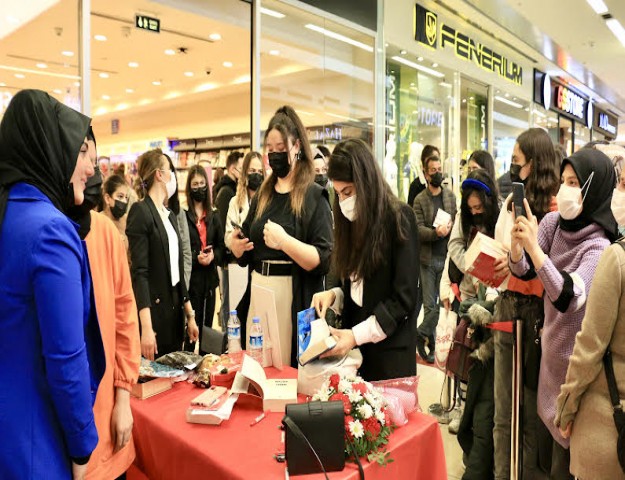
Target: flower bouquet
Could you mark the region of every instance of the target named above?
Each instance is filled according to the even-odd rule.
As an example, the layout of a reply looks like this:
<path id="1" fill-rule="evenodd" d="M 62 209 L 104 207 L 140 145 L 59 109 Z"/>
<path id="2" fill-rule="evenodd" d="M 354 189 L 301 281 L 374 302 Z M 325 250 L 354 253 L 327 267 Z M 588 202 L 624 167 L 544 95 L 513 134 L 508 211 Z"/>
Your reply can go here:
<path id="1" fill-rule="evenodd" d="M 312 397 L 312 401 L 342 401 L 344 405 L 345 419 L 345 432 L 346 442 L 351 442 L 358 457 L 366 456 L 369 462 L 375 461 L 381 465 L 385 465 L 393 461 L 386 449 L 388 438 L 395 427 L 388 412 L 386 400 L 381 393 L 361 378 L 354 375 L 345 375 L 334 374 L 324 381 L 319 390 Z M 352 454 L 346 443 L 346 453 L 348 457 Z"/>

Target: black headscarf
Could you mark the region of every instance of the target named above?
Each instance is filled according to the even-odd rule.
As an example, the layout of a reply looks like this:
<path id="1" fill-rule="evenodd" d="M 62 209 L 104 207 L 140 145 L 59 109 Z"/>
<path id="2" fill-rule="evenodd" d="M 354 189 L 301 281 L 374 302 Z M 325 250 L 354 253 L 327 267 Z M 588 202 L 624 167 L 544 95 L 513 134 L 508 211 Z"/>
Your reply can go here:
<path id="1" fill-rule="evenodd" d="M 603 227 L 609 239 L 614 241 L 618 227 L 611 211 L 611 201 L 616 182 L 616 176 L 611 160 L 603 153 L 595 149 L 583 148 L 561 162 L 561 175 L 567 163 L 571 165 L 577 176 L 580 186 L 584 185 L 594 171 L 593 177 L 589 184 L 582 192 L 584 199 L 582 212 L 576 219 L 566 220 L 560 217 L 560 227 L 566 231 L 577 231 L 593 223 L 598 224 Z"/>
<path id="2" fill-rule="evenodd" d="M 91 122 L 90 118 L 64 105 L 43 91 L 37 90 L 22 90 L 13 97 L 0 124 L 0 226 L 2 225 L 10 187 L 17 182 L 24 182 L 34 186 L 44 193 L 59 210 L 65 213 L 73 201 L 69 199 L 71 177 L 76 166 L 78 156 Z"/>

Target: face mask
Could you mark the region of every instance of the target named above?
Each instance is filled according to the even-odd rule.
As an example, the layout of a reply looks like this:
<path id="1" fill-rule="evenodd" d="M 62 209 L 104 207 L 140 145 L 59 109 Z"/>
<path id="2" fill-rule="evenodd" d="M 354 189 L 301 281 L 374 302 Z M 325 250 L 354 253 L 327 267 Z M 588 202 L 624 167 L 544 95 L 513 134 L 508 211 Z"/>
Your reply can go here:
<path id="1" fill-rule="evenodd" d="M 166 183 L 166 187 L 167 197 L 169 200 L 176 192 L 177 188 L 177 184 L 175 176 L 173 172 L 170 172 L 170 180 Z"/>
<path id="2" fill-rule="evenodd" d="M 429 184 L 436 188 L 440 187 L 443 181 L 443 176 L 441 172 L 437 172 L 431 176 Z"/>
<path id="3" fill-rule="evenodd" d="M 356 204 L 356 196 L 355 194 L 339 202 L 339 206 L 345 218 L 351 222 L 353 222 L 355 218 L 356 210 L 355 212 Z"/>
<path id="4" fill-rule="evenodd" d="M 192 189 L 190 193 L 191 198 L 195 201 L 198 202 L 204 202 L 207 197 L 207 186 L 206 186 L 195 189 Z"/>
<path id="5" fill-rule="evenodd" d="M 73 199 L 72 204 L 68 212 L 71 218 L 76 220 L 85 215 L 99 204 L 102 196 L 102 192 L 101 188 L 102 184 L 102 176 L 98 166 L 94 167 L 94 176 L 89 177 L 85 185 L 84 198 L 82 205 L 73 205 Z"/>
<path id="6" fill-rule="evenodd" d="M 525 183 L 525 181 L 520 178 L 520 172 L 524 165 L 523 166 L 516 164 L 512 163 L 510 167 L 510 174 L 511 180 L 512 182 L 516 182 Z"/>
<path id="7" fill-rule="evenodd" d="M 323 188 L 325 188 L 328 182 L 328 176 L 325 174 L 319 174 L 315 175 L 315 182 Z"/>
<path id="8" fill-rule="evenodd" d="M 476 225 L 483 225 L 484 223 L 484 214 L 482 213 L 477 214 L 473 215 L 473 224 Z"/>
<path id="9" fill-rule="evenodd" d="M 619 226 L 625 225 L 625 192 L 615 189 L 612 196 L 611 205 L 611 209 L 614 217 Z"/>
<path id="10" fill-rule="evenodd" d="M 128 203 L 127 202 L 123 202 L 119 200 L 115 200 L 115 203 L 113 207 L 111 207 L 111 213 L 115 219 L 120 219 L 126 212 L 128 207 Z"/>
<path id="11" fill-rule="evenodd" d="M 252 173 L 248 175 L 247 181 L 247 185 L 249 189 L 253 191 L 257 191 L 260 186 L 261 186 L 264 179 L 264 177 L 259 173 Z"/>
<path id="12" fill-rule="evenodd" d="M 288 152 L 273 152 L 268 154 L 269 163 L 275 175 L 280 178 L 284 178 L 289 174 L 290 170 L 289 160 L 289 156 Z"/>
<path id="13" fill-rule="evenodd" d="M 572 220 L 578 217 L 583 212 L 583 202 L 586 196 L 582 197 L 582 192 L 586 187 L 586 193 L 588 192 L 588 188 L 594 175 L 594 171 L 589 177 L 582 187 L 573 187 L 562 184 L 556 198 L 559 212 L 562 218 L 566 220 Z"/>

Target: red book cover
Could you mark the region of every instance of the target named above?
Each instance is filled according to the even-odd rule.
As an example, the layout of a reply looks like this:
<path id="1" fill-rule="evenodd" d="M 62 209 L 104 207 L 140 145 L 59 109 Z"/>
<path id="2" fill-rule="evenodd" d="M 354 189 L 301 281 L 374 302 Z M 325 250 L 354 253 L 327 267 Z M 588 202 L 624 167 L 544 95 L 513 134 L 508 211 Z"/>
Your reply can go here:
<path id="1" fill-rule="evenodd" d="M 497 287 L 504 281 L 505 276 L 500 276 L 496 277 L 494 266 L 496 261 L 500 258 L 507 255 L 507 251 L 501 243 L 479 232 L 465 253 L 465 258 L 466 272 L 484 282 Z"/>

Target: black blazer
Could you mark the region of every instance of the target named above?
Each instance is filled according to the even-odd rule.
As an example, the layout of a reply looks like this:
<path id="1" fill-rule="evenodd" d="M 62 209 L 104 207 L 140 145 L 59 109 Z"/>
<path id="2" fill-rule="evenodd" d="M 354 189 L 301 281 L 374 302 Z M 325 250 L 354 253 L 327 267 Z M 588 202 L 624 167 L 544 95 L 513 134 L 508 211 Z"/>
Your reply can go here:
<path id="1" fill-rule="evenodd" d="M 128 215 L 126 233 L 128 238 L 131 261 L 131 274 L 134 292 L 138 310 L 150 307 L 153 330 L 157 333 L 157 345 L 172 345 L 182 343 L 184 328 L 183 302 L 189 297 L 184 280 L 184 261 L 181 248 L 179 248 L 179 263 L 180 281 L 176 290 L 172 287 L 168 237 L 161 217 L 151 197 L 147 196 L 144 200 L 133 204 Z M 169 219 L 177 233 L 180 247 L 181 241 L 176 217 L 170 210 Z M 159 347 L 159 354 L 165 353 Z"/>
<path id="2" fill-rule="evenodd" d="M 359 346 L 363 356 L 363 362 L 360 373 L 363 378 L 370 381 L 416 375 L 416 323 L 418 314 L 415 310 L 417 299 L 419 271 L 419 253 L 418 230 L 414 212 L 408 205 L 401 203 L 402 225 L 408 237 L 402 243 L 397 237 L 396 232 L 389 232 L 392 239 L 386 255 L 387 260 L 372 277 L 364 279 L 363 306 L 359 307 L 353 301 L 350 294 L 351 284 L 349 280 L 345 281 L 343 287 L 344 298 L 343 323 L 344 328 L 350 328 L 364 321 L 371 315 L 375 315 L 377 321 L 388 338 L 376 344 L 370 343 Z"/>
<path id="3" fill-rule="evenodd" d="M 197 217 L 191 207 L 186 213 L 189 230 L 189 234 L 192 257 L 192 270 L 189 288 L 189 295 L 193 297 L 206 297 L 209 290 L 215 289 L 219 284 L 219 279 L 217 271 L 217 266 L 222 266 L 224 261 L 226 249 L 224 242 L 224 232 L 217 214 L 213 211 L 208 212 L 204 220 L 206 227 L 206 243 L 213 246 L 214 258 L 210 265 L 204 266 L 199 263 L 197 258 L 201 249 L 201 241 L 199 231 L 196 225 Z"/>

